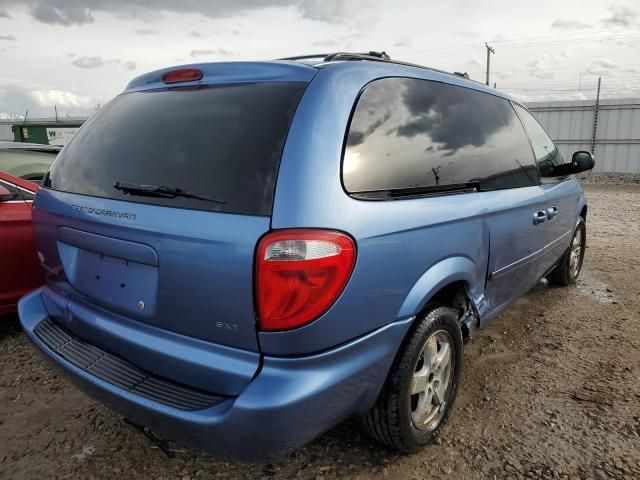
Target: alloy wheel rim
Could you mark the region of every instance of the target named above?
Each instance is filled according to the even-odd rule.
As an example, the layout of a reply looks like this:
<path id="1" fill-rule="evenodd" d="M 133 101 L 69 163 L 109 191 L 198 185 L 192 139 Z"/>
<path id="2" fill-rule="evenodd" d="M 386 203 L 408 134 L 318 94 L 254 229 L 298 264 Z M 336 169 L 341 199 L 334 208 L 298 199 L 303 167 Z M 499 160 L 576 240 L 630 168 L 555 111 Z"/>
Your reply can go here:
<path id="1" fill-rule="evenodd" d="M 583 232 L 581 228 L 577 228 L 575 233 L 570 247 L 570 269 L 573 276 L 577 277 L 581 267 L 582 254 L 583 246 Z"/>
<path id="2" fill-rule="evenodd" d="M 415 370 L 410 383 L 411 418 L 415 427 L 421 430 L 433 430 L 438 424 L 444 415 L 449 398 L 452 385 L 452 378 L 454 363 L 454 345 L 450 334 L 442 329 L 433 333 L 425 342 L 417 361 Z"/>

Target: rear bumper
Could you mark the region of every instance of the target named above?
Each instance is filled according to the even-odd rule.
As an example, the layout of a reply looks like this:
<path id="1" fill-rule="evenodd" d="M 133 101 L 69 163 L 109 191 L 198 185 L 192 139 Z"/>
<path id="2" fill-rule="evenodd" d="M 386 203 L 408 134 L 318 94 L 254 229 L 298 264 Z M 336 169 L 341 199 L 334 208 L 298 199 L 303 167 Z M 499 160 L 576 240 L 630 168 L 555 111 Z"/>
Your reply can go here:
<path id="1" fill-rule="evenodd" d="M 225 459 L 247 461 L 264 461 L 303 445 L 349 416 L 366 412 L 375 402 L 399 346 L 412 319 L 396 321 L 342 346 L 311 356 L 290 358 L 264 357 L 258 374 L 237 397 L 227 399 L 211 407 L 194 411 L 185 411 L 142 397 L 105 381 L 76 366 L 53 351 L 35 334 L 34 328 L 49 316 L 42 300 L 41 291 L 37 290 L 22 299 L 19 304 L 19 313 L 22 326 L 32 342 L 81 389 L 131 420 L 149 427 L 162 436 Z"/>

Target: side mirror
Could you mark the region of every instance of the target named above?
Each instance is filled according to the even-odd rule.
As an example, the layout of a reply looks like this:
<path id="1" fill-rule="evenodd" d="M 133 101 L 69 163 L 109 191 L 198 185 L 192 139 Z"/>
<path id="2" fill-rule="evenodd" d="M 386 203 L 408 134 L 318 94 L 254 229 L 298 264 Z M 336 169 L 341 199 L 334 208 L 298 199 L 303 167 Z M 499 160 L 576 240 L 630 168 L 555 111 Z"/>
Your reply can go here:
<path id="1" fill-rule="evenodd" d="M 591 152 L 585 151 L 575 151 L 572 156 L 572 167 L 573 173 L 578 173 L 590 170 L 594 168 L 595 162 L 594 156 Z"/>
<path id="2" fill-rule="evenodd" d="M 2 185 L 0 185 L 0 203 L 13 200 L 17 198 L 17 194 L 13 193 L 7 189 L 7 188 Z"/>
<path id="3" fill-rule="evenodd" d="M 578 151 L 573 154 L 571 163 L 564 163 L 560 165 L 556 165 L 552 167 L 552 175 L 541 175 L 544 176 L 565 176 L 579 173 L 590 170 L 594 167 L 595 162 L 593 154 L 587 151 Z"/>

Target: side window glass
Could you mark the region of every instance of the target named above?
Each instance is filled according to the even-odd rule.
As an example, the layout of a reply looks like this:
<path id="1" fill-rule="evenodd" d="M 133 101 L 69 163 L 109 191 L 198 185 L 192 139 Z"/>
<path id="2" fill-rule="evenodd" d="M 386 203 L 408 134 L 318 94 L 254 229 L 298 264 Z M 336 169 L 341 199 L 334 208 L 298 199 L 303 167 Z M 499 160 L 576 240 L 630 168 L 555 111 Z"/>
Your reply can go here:
<path id="1" fill-rule="evenodd" d="M 542 177 L 555 177 L 554 168 L 564 163 L 560 153 L 549 136 L 536 119 L 524 108 L 516 104 L 515 106 L 530 138 L 538 168 Z"/>
<path id="2" fill-rule="evenodd" d="M 521 187 L 539 184 L 538 174 L 527 136 L 511 104 L 505 99 L 471 89 L 432 81 L 406 78 L 388 78 L 374 81 L 365 88 L 356 105 L 347 137 L 343 166 L 343 183 L 348 192 L 360 198 L 385 198 L 442 191 L 489 190 Z"/>
<path id="3" fill-rule="evenodd" d="M 19 191 L 14 185 L 3 180 L 0 180 L 0 184 L 12 193 L 16 195 L 16 196 L 14 200 L 22 200 L 22 198 Z"/>
<path id="4" fill-rule="evenodd" d="M 30 201 L 34 200 L 35 195 L 32 193 L 24 189 L 20 189 L 19 192 L 21 195 L 22 199 L 26 201 Z"/>

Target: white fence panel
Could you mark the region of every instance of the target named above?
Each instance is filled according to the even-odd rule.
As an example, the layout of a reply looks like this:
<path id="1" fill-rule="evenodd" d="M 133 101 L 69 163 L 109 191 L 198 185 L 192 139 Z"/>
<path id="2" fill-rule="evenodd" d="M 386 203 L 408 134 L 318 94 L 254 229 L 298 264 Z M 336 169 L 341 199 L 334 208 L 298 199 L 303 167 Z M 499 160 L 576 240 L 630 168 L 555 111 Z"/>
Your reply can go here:
<path id="1" fill-rule="evenodd" d="M 595 147 L 596 171 L 632 173 L 640 173 L 640 99 L 600 100 L 595 137 L 593 136 L 595 101 L 561 101 L 528 103 L 527 107 L 534 113 L 557 145 L 565 160 L 570 159 L 573 152 L 577 150 L 591 150 L 592 141 Z"/>

